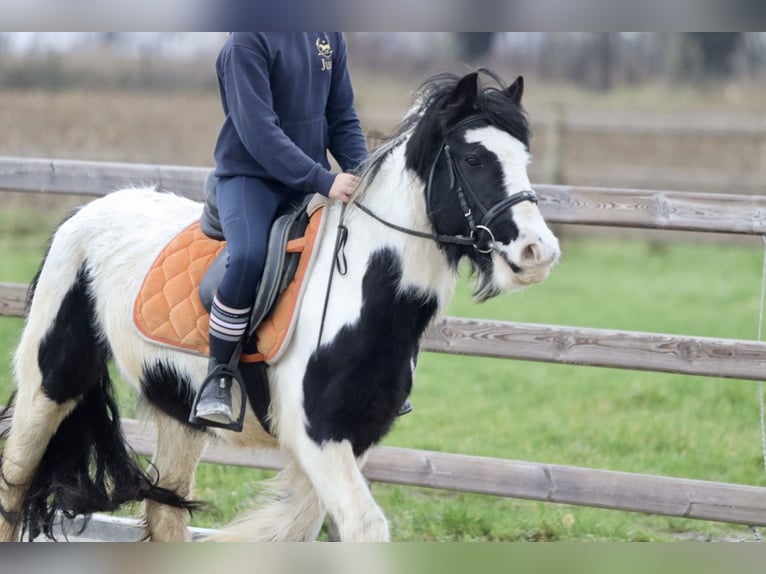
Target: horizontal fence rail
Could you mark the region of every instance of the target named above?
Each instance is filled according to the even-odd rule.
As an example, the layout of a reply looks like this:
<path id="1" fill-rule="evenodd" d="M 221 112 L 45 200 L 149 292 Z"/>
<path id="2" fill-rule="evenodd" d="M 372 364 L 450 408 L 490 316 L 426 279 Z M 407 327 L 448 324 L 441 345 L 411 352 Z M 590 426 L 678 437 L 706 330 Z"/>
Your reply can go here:
<path id="1" fill-rule="evenodd" d="M 547 220 L 556 223 L 671 230 L 744 234 L 766 234 L 766 197 L 762 196 L 603 188 L 541 185 L 535 187 L 540 197 L 540 209 Z"/>
<path id="2" fill-rule="evenodd" d="M 160 165 L 61 160 L 34 158 L 0 157 L 0 190 L 9 190 L 56 194 L 69 194 L 91 196 L 102 196 L 112 191 L 125 187 L 155 185 L 158 190 L 179 193 L 196 200 L 202 199 L 202 185 L 209 168 Z"/>
<path id="3" fill-rule="evenodd" d="M 25 315 L 26 311 L 25 306 L 28 287 L 27 285 L 0 282 L 0 316 L 20 317 Z"/>
<path id="4" fill-rule="evenodd" d="M 373 450 L 363 472 L 368 479 L 375 481 L 683 517 L 766 526 L 766 488 L 760 487 L 407 449 L 380 446 Z M 766 343 L 752 341 L 445 317 L 428 331 L 420 347 L 425 351 L 570 364 L 754 380 L 762 380 L 766 371 Z M 758 196 L 559 186 L 537 186 L 541 208 L 548 221 L 573 224 L 766 235 L 766 197 Z M 201 199 L 202 184 L 209 168 L 0 157 L 0 190 L 100 196 L 122 187 L 153 185 L 160 190 L 179 193 L 193 199 Z M 202 457 L 207 462 L 271 469 L 282 469 L 288 459 L 284 452 L 253 449 L 237 449 L 213 443 Z M 21 317 L 25 315 L 26 285 L 0 282 L 0 315 Z M 139 454 L 152 455 L 155 444 L 153 425 L 127 420 L 123 424 L 128 441 Z M 100 531 L 131 537 L 138 532 L 136 523 L 99 519 Z M 133 534 L 118 534 L 124 528 Z"/>
<path id="5" fill-rule="evenodd" d="M 575 505 L 760 526 L 766 525 L 766 489 L 752 486 L 568 466 L 427 451 L 393 447 L 379 446 L 373 448 L 362 473 L 369 481 Z M 57 540 L 105 541 L 126 542 L 142 540 L 143 534 L 141 521 L 97 514 L 89 523 L 78 517 L 72 523 L 60 519 L 54 531 Z M 235 448 L 213 443 L 203 453 L 202 462 L 279 471 L 288 463 L 289 455 L 277 450 Z M 152 456 L 156 445 L 156 431 L 152 423 L 127 419 L 122 421 L 124 434 L 132 449 L 139 455 Z M 194 527 L 190 529 L 192 540 L 199 540 L 218 531 Z"/>
<path id="6" fill-rule="evenodd" d="M 757 380 L 763 380 L 766 372 L 766 342 L 587 328 L 445 317 L 429 329 L 421 341 L 421 350 L 473 356 L 539 361 L 554 363 L 664 372 L 703 376 Z M 0 282 L 0 315 L 23 316 L 27 286 Z"/>
<path id="7" fill-rule="evenodd" d="M 543 501 L 753 525 L 766 525 L 766 488 L 705 481 L 491 458 L 381 446 L 372 449 L 363 471 L 365 477 L 372 481 Z M 206 450 L 201 459 L 206 462 L 276 470 L 283 468 L 289 459 L 284 452 L 262 449 L 241 449 L 216 444 Z M 154 451 L 154 432 L 152 424 L 127 420 L 123 422 L 126 438 L 137 453 L 151 455 Z"/>
<path id="8" fill-rule="evenodd" d="M 737 379 L 762 380 L 766 371 L 766 342 L 637 332 L 537 324 L 445 317 L 427 331 L 421 343 L 421 350 L 481 357 L 489 357 L 602 367 Z M 10 283 L 0 283 L 0 315 L 23 316 L 27 286 Z"/>
<path id="9" fill-rule="evenodd" d="M 734 136 L 748 136 L 758 139 L 766 137 L 766 118 L 759 114 L 740 116 L 727 115 L 718 117 L 709 114 L 686 116 L 671 115 L 656 113 L 649 114 L 621 113 L 590 113 L 578 109 L 577 113 L 556 115 L 546 114 L 537 117 L 532 126 L 540 130 L 548 129 L 552 126 L 565 130 L 582 132 L 628 134 L 632 136 L 643 134 L 654 136 L 683 136 L 693 138 L 706 136 L 711 137 L 730 138 Z"/>
<path id="10" fill-rule="evenodd" d="M 55 517 L 52 532 L 55 541 L 100 542 L 141 542 L 145 537 L 143 521 L 141 520 L 101 514 L 96 514 L 89 518 L 79 516 L 71 520 L 65 518 L 60 514 Z M 189 533 L 192 541 L 198 541 L 220 531 L 211 529 L 195 527 L 188 527 Z M 45 542 L 49 541 L 45 534 L 41 534 L 33 541 L 38 542 Z"/>
<path id="11" fill-rule="evenodd" d="M 717 194 L 544 185 L 536 187 L 540 200 L 540 207 L 547 220 L 554 223 L 746 234 L 766 234 L 766 197 L 740 194 Z M 197 200 L 202 199 L 202 185 L 209 168 L 136 164 L 0 157 L 0 190 L 100 196 L 125 186 L 154 185 L 160 190 L 178 193 Z"/>
<path id="12" fill-rule="evenodd" d="M 543 179 L 548 182 L 607 187 L 696 190 L 709 192 L 766 193 L 766 118 L 762 115 L 700 114 L 678 115 L 589 112 L 580 110 L 575 113 L 540 114 L 532 121 L 533 132 L 542 136 L 542 161 L 530 166 L 535 179 Z M 671 159 L 668 154 L 669 149 L 673 150 Z"/>
<path id="13" fill-rule="evenodd" d="M 539 361 L 555 363 L 687 374 L 692 375 L 755 380 L 763 380 L 766 372 L 766 342 L 625 331 L 446 317 L 433 326 L 427 333 L 422 343 L 423 350 L 474 356 Z"/>

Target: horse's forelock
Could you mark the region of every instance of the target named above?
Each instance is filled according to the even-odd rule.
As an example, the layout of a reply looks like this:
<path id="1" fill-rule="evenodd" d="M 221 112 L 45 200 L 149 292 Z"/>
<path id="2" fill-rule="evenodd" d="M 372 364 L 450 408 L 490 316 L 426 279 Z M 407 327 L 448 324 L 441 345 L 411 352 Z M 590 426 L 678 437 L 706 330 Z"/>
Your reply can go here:
<path id="1" fill-rule="evenodd" d="M 437 147 L 440 143 L 444 127 L 444 109 L 447 102 L 461 78 L 455 74 L 443 73 L 432 77 L 424 82 L 415 94 L 413 106 L 395 130 L 376 151 L 372 153 L 362 170 L 365 180 L 369 181 L 376 176 L 385 160 L 395 148 L 407 142 L 407 167 L 419 175 L 423 180 Z M 475 113 L 485 118 L 488 124 L 508 133 L 529 148 L 530 132 L 526 112 L 507 95 L 505 84 L 496 74 L 482 68 L 479 80 L 484 76 L 489 77 L 490 83 L 480 85 L 474 107 Z"/>

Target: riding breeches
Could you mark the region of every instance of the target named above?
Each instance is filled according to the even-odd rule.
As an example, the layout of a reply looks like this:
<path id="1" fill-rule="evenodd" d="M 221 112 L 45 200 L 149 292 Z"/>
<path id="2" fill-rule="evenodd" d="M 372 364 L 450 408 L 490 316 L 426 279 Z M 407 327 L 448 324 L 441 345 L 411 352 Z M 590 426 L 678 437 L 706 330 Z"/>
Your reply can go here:
<path id="1" fill-rule="evenodd" d="M 218 180 L 216 197 L 222 229 L 227 242 L 229 254 L 228 264 L 217 293 L 220 300 L 231 307 L 242 308 L 251 306 L 254 300 L 256 289 L 264 268 L 270 227 L 279 208 L 286 203 L 300 201 L 305 194 L 298 192 L 292 192 L 255 178 L 247 177 L 228 177 Z"/>

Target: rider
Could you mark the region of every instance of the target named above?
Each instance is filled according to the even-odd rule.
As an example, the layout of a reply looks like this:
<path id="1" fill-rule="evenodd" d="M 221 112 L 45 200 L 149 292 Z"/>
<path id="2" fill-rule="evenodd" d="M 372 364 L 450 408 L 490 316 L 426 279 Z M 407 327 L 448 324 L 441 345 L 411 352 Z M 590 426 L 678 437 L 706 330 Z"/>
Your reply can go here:
<path id="1" fill-rule="evenodd" d="M 214 299 L 210 316 L 210 371 L 206 380 L 215 377 L 212 383 L 202 385 L 193 418 L 228 426 L 238 418 L 232 412 L 231 388 L 234 376 L 226 367 L 246 330 L 258 283 L 264 268 L 269 229 L 278 209 L 288 202 L 299 200 L 307 194 L 317 193 L 346 203 L 360 181 L 353 173 L 368 156 L 366 143 L 354 105 L 353 91 L 347 66 L 345 41 L 341 33 L 245 33 L 235 32 L 229 36 L 218 57 L 216 65 L 221 101 L 225 117 L 215 148 L 216 199 L 223 232 L 229 248 L 228 265 Z M 331 173 L 327 155 L 329 150 L 345 173 Z"/>

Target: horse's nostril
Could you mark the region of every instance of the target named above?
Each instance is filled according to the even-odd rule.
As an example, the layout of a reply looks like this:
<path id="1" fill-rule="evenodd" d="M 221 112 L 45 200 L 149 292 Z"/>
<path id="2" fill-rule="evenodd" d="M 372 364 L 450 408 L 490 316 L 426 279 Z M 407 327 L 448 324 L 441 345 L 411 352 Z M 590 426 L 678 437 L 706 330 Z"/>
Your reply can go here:
<path id="1" fill-rule="evenodd" d="M 521 255 L 521 259 L 522 263 L 526 265 L 533 264 L 538 262 L 540 258 L 540 248 L 538 244 L 534 243 L 530 243 L 523 248 Z"/>

